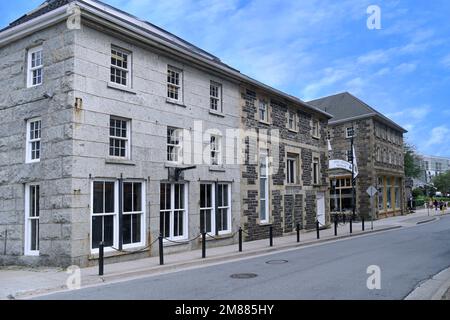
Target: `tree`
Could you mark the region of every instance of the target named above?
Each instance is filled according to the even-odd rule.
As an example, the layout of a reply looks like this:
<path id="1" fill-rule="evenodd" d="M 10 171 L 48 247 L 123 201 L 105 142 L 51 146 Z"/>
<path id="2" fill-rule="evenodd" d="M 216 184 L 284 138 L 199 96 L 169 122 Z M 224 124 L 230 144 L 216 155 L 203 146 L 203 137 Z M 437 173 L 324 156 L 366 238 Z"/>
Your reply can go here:
<path id="1" fill-rule="evenodd" d="M 424 191 L 420 188 L 417 188 L 412 190 L 412 194 L 414 198 L 421 197 L 425 196 L 424 195 Z"/>
<path id="2" fill-rule="evenodd" d="M 434 186 L 438 189 L 437 190 L 441 192 L 445 195 L 449 193 L 450 193 L 450 171 L 446 171 L 448 172 L 435 176 L 433 179 Z"/>
<path id="3" fill-rule="evenodd" d="M 404 164 L 405 176 L 407 177 L 414 178 L 418 178 L 420 175 L 422 170 L 421 169 L 420 163 L 422 159 L 421 158 L 416 152 L 414 146 L 405 143 L 404 146 Z"/>

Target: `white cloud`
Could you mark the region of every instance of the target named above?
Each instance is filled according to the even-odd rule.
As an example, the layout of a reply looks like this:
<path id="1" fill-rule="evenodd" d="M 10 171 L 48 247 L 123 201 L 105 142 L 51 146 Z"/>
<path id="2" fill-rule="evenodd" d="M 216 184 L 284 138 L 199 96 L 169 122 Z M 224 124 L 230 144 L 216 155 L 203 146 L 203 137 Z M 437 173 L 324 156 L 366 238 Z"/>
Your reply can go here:
<path id="1" fill-rule="evenodd" d="M 405 74 L 410 73 L 415 71 L 417 67 L 417 64 L 415 63 L 403 63 L 399 65 L 395 68 L 395 71 L 400 72 L 398 73 Z"/>
<path id="2" fill-rule="evenodd" d="M 449 68 L 450 68 L 450 54 L 446 56 L 441 60 L 441 63 L 444 67 Z"/>
<path id="3" fill-rule="evenodd" d="M 444 144 L 448 147 L 448 140 L 450 132 L 450 129 L 446 126 L 440 126 L 432 129 L 431 133 L 428 140 L 426 144 L 429 147 L 437 145 Z"/>

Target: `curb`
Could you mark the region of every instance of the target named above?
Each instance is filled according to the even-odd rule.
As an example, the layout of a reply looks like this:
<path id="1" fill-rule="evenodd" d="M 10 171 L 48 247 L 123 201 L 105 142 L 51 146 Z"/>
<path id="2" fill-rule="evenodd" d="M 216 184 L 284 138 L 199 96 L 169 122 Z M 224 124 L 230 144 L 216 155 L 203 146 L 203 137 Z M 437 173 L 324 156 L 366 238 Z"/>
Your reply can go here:
<path id="1" fill-rule="evenodd" d="M 446 293 L 450 286 L 450 268 L 447 268 L 429 279 L 421 283 L 410 293 L 403 300 L 441 300 Z"/>
<path id="2" fill-rule="evenodd" d="M 176 272 L 190 268 L 215 265 L 215 264 L 232 262 L 233 261 L 268 254 L 310 246 L 318 245 L 330 242 L 352 238 L 360 237 L 373 234 L 402 228 L 402 226 L 388 226 L 390 227 L 381 228 L 373 230 L 357 231 L 352 234 L 348 234 L 327 237 L 319 240 L 315 239 L 297 243 L 297 242 L 275 247 L 266 247 L 245 252 L 238 252 L 227 255 L 220 255 L 207 258 L 190 260 L 177 263 L 150 266 L 145 268 L 135 269 L 131 271 L 119 272 L 104 276 L 92 275 L 85 276 L 86 280 L 82 282 L 82 288 L 92 287 L 100 284 L 115 283 L 132 280 L 138 278 Z M 67 292 L 65 284 L 51 288 L 26 291 L 16 293 L 11 299 L 26 299 L 61 292 Z M 273 238 L 275 243 L 277 238 Z"/>

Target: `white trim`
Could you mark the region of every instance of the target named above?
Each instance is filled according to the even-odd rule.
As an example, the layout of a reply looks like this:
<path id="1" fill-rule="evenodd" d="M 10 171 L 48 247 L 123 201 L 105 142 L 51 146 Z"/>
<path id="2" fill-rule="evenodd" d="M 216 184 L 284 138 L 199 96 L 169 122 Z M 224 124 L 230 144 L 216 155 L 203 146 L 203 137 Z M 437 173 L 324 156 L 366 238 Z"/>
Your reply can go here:
<path id="1" fill-rule="evenodd" d="M 108 130 L 108 137 L 109 135 L 108 144 L 108 157 L 112 159 L 129 160 L 131 160 L 131 120 L 129 119 L 124 118 L 116 116 L 110 115 Z M 126 138 L 114 136 L 111 136 L 110 132 L 111 128 L 111 120 L 117 120 L 126 122 L 127 129 L 126 130 L 127 137 Z M 111 146 L 110 145 L 111 139 L 120 140 L 126 141 L 125 142 L 125 157 L 118 156 L 112 155 L 110 154 L 110 150 Z"/>
<path id="2" fill-rule="evenodd" d="M 216 112 L 220 114 L 223 114 L 223 105 L 222 101 L 223 93 L 222 84 L 219 83 L 211 80 L 210 83 L 210 111 Z M 214 86 L 217 90 L 217 96 L 213 96 L 211 93 L 212 86 L 213 88 Z M 213 109 L 212 106 L 212 102 L 213 100 L 217 101 L 217 109 Z"/>
<path id="3" fill-rule="evenodd" d="M 145 246 L 147 242 L 146 235 L 146 221 L 147 217 L 146 212 L 146 181 L 142 180 L 137 180 L 127 179 L 129 180 L 124 180 L 123 183 L 140 183 L 141 185 L 141 207 L 142 211 L 141 212 L 137 212 L 127 213 L 128 214 L 141 214 L 141 237 L 140 235 L 141 240 L 139 243 L 123 244 L 123 249 L 128 249 L 140 247 L 144 247 Z M 122 201 L 122 205 L 124 205 L 124 201 Z"/>
<path id="4" fill-rule="evenodd" d="M 40 45 L 39 46 L 28 49 L 27 56 L 27 88 L 30 88 L 39 86 L 43 84 L 44 68 L 44 60 L 43 47 L 44 46 Z M 39 52 L 41 52 L 41 64 L 38 66 L 32 67 L 32 55 Z M 33 71 L 37 71 L 35 70 L 41 70 L 41 82 L 34 84 L 33 83 Z"/>
<path id="5" fill-rule="evenodd" d="M 118 215 L 119 201 L 118 197 L 119 195 L 118 180 L 114 179 L 102 179 L 98 178 L 100 179 L 95 179 L 91 181 L 91 187 L 90 218 L 90 234 L 89 243 L 91 254 L 99 254 L 99 249 L 92 249 L 93 230 L 92 219 L 94 215 L 93 211 L 94 209 L 94 182 L 114 182 L 114 212 L 112 213 L 100 214 L 96 214 L 96 216 L 114 216 L 113 223 L 113 247 L 118 248 Z M 115 250 L 110 247 L 105 247 L 105 252 L 111 252 Z M 104 203 L 105 206 L 105 200 Z"/>
<path id="6" fill-rule="evenodd" d="M 189 214 L 188 216 L 189 205 L 188 200 L 189 202 L 189 191 L 187 183 L 179 183 L 161 182 L 160 185 L 163 184 L 170 185 L 170 201 L 171 205 L 170 209 L 159 210 L 160 216 L 159 214 L 161 220 L 161 214 L 162 212 L 170 214 L 169 220 L 169 236 L 165 238 L 175 241 L 185 240 L 188 239 L 188 222 Z M 182 211 L 179 209 L 175 210 L 175 185 L 184 185 L 184 193 L 183 198 L 184 196 L 183 223 L 183 236 L 174 236 L 174 221 L 175 211 Z M 168 240 L 164 239 L 164 243 L 168 243 Z M 164 229 L 159 231 L 164 235 L 163 233 Z"/>
<path id="7" fill-rule="evenodd" d="M 30 212 L 30 188 L 34 186 L 39 186 L 40 188 L 40 183 L 28 183 L 30 184 L 25 184 L 25 210 L 24 215 L 25 219 L 24 230 L 24 255 L 29 256 L 39 256 L 39 250 L 31 250 L 30 247 L 31 243 L 30 239 L 31 231 L 31 218 L 29 214 Z M 32 218 L 38 220 L 38 224 L 39 222 L 40 217 L 38 218 Z M 39 240 L 39 232 L 37 236 Z M 39 191 L 39 195 L 40 197 L 40 193 Z"/>
<path id="8" fill-rule="evenodd" d="M 116 87 L 119 89 L 123 88 L 124 89 L 132 89 L 132 71 L 133 55 L 131 51 L 120 47 L 113 44 L 111 44 L 110 55 L 112 60 L 112 52 L 113 50 L 119 53 L 127 56 L 127 68 L 125 68 L 115 65 L 114 66 L 110 60 L 110 70 L 109 74 L 108 85 L 111 85 L 112 87 Z M 122 83 L 118 83 L 114 81 L 111 81 L 111 69 L 114 69 L 113 68 L 126 73 L 126 77 L 125 79 L 126 83 L 124 86 Z"/>
<path id="9" fill-rule="evenodd" d="M 26 123 L 26 145 L 25 149 L 26 153 L 25 158 L 25 163 L 29 164 L 30 163 L 35 163 L 40 162 L 41 157 L 42 153 L 42 119 L 39 117 L 35 117 L 37 118 L 28 119 Z M 40 138 L 31 140 L 30 138 L 31 128 L 31 123 L 33 123 L 34 122 L 40 122 Z M 39 158 L 37 159 L 31 159 L 31 154 L 32 150 L 31 145 L 34 142 L 38 142 L 40 143 L 39 152 Z"/>
<path id="10" fill-rule="evenodd" d="M 172 72 L 178 74 L 178 84 L 175 84 L 171 82 L 170 83 L 168 77 L 166 80 L 167 86 L 166 84 L 167 91 L 166 96 L 168 101 L 171 102 L 179 104 L 183 104 L 184 100 L 184 73 L 182 69 L 173 66 L 169 64 L 167 66 L 167 77 L 169 76 L 169 72 Z M 178 97 L 178 99 L 173 98 L 169 97 L 169 88 L 170 86 L 174 87 L 177 91 Z"/>
<path id="11" fill-rule="evenodd" d="M 204 210 L 210 210 L 211 220 L 211 229 L 210 234 L 215 235 L 216 231 L 216 204 L 218 194 L 216 194 L 216 183 L 218 188 L 219 185 L 227 185 L 227 193 L 228 205 L 226 206 L 218 207 L 217 209 L 227 209 L 227 230 L 219 230 L 218 235 L 226 235 L 232 233 L 232 218 L 231 220 L 232 212 L 232 205 L 231 192 L 232 184 L 228 182 L 220 182 L 213 183 L 209 182 L 203 182 L 205 183 L 200 182 L 200 186 L 205 185 L 211 188 L 211 207 L 199 207 L 200 212 Z M 201 196 L 201 190 L 200 192 L 200 198 Z M 206 216 L 205 218 L 205 224 L 206 222 Z M 200 203 L 201 206 L 201 200 Z"/>

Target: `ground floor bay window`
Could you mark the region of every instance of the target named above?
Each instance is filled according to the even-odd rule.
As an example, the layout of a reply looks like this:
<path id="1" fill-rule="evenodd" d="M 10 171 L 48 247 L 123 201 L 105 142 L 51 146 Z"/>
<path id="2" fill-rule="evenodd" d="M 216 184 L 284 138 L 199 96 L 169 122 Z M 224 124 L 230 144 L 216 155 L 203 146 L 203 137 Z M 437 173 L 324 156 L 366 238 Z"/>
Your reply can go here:
<path id="1" fill-rule="evenodd" d="M 145 233 L 145 221 L 144 216 L 145 200 L 144 187 L 142 182 L 123 182 L 123 206 L 122 229 L 123 233 L 122 238 L 124 247 L 139 246 L 144 245 Z"/>
<path id="2" fill-rule="evenodd" d="M 187 217 L 188 213 L 187 198 L 187 185 L 182 183 L 161 183 L 160 188 L 160 232 L 164 238 L 171 240 L 182 240 L 187 238 Z"/>
<path id="3" fill-rule="evenodd" d="M 105 247 L 117 247 L 118 245 L 117 231 L 118 227 L 118 181 L 93 181 L 92 199 L 92 207 L 91 246 L 92 250 L 98 249 L 101 241 Z"/>
<path id="4" fill-rule="evenodd" d="M 200 185 L 200 230 L 209 233 L 221 235 L 231 233 L 232 228 L 231 225 L 231 185 L 226 183 L 206 183 Z"/>
<path id="5" fill-rule="evenodd" d="M 259 159 L 260 176 L 259 177 L 260 186 L 259 191 L 259 215 L 260 223 L 269 223 L 269 166 L 268 151 L 261 151 Z"/>
<path id="6" fill-rule="evenodd" d="M 380 212 L 387 212 L 398 211 L 402 209 L 401 190 L 401 185 L 402 181 L 401 178 L 394 177 L 390 176 L 383 176 L 378 178 L 378 208 Z"/>
<path id="7" fill-rule="evenodd" d="M 40 196 L 40 186 L 37 184 L 30 184 L 26 185 L 25 194 L 25 255 L 39 255 L 39 228 L 40 206 L 39 202 Z"/>

